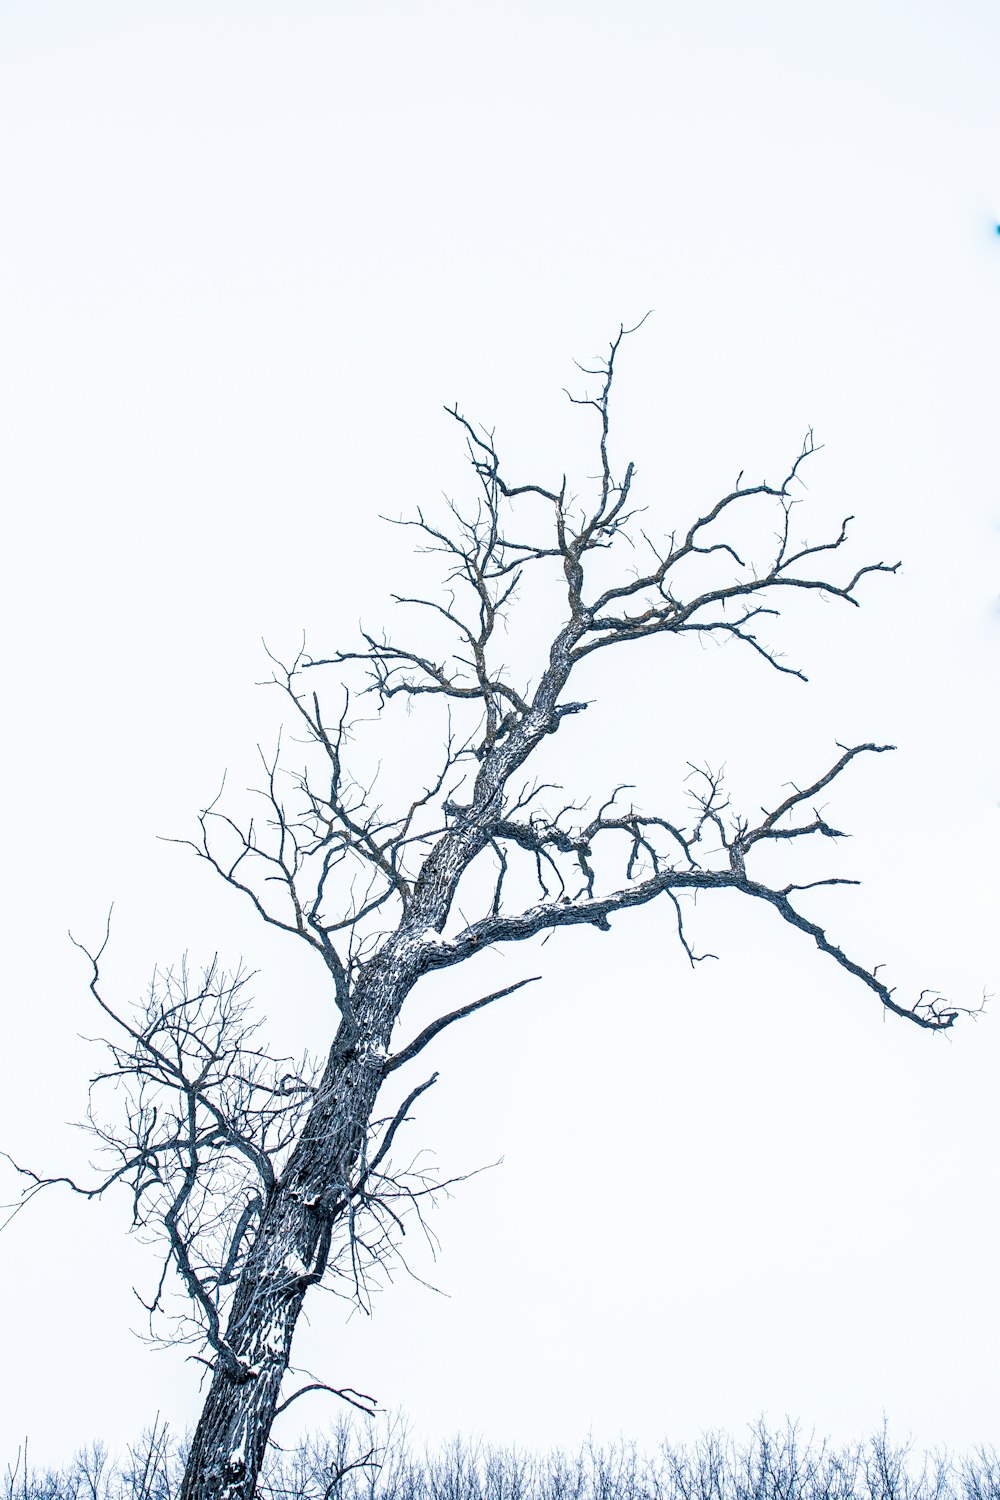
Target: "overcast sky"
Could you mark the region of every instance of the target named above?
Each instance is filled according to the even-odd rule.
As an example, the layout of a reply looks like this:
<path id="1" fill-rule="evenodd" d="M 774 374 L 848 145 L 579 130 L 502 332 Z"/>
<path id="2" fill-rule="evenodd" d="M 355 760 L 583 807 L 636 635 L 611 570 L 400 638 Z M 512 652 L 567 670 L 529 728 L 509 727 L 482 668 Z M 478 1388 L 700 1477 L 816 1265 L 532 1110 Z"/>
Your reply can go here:
<path id="1" fill-rule="evenodd" d="M 810 424 L 825 447 L 809 471 L 810 531 L 854 513 L 853 558 L 904 562 L 898 577 L 865 583 L 861 611 L 829 603 L 790 611 L 772 637 L 811 681 L 782 678 L 745 652 L 664 647 L 591 679 L 595 708 L 566 727 L 566 781 L 599 795 L 627 780 L 648 809 L 679 815 L 686 760 L 727 764 L 735 801 L 750 811 L 828 766 L 838 741 L 887 740 L 899 753 L 853 766 L 827 808 L 855 837 L 808 868 L 864 878 L 816 905 L 832 936 L 912 996 L 927 985 L 971 1006 L 997 986 L 998 622 L 997 348 L 1000 325 L 998 10 L 984 0 L 925 3 L 440 3 L 7 3 L 0 4 L 0 470 L 4 494 L 5 946 L 0 1143 L 47 1171 L 86 1161 L 80 1118 L 98 1023 L 68 931 L 93 944 L 115 902 L 107 984 L 120 1004 L 139 996 L 155 962 L 245 957 L 278 1048 L 321 1044 L 333 1021 L 322 973 L 163 835 L 186 836 L 223 776 L 245 786 L 280 720 L 263 650 L 349 648 L 413 583 L 409 538 L 378 520 L 472 492 L 446 401 L 495 428 L 512 477 L 585 486 L 595 467 L 591 429 L 562 393 L 620 326 L 656 309 L 623 351 L 613 451 L 619 471 L 633 458 L 646 530 L 663 536 L 746 475 L 779 479 Z M 419 1439 L 463 1432 L 541 1446 L 621 1433 L 647 1443 L 788 1414 L 840 1439 L 889 1423 L 921 1445 L 1000 1442 L 1000 1292 L 997 1287 L 1000 1011 L 937 1038 L 881 1013 L 873 997 L 770 914 L 727 899 L 699 903 L 690 934 L 720 957 L 691 973 L 658 907 L 489 960 L 468 988 L 542 972 L 546 979 L 439 1041 L 440 1081 L 409 1130 L 450 1172 L 504 1158 L 435 1213 L 440 1258 L 413 1257 L 441 1294 L 401 1277 L 364 1317 L 314 1295 L 296 1351 L 302 1365 L 405 1410 Z M 198 1367 L 136 1339 L 156 1259 L 127 1235 L 128 1195 L 91 1205 L 52 1192 L 0 1238 L 0 1322 L 8 1383 L 0 1407 L 0 1450 L 8 1458 L 27 1432 L 39 1462 L 97 1436 L 118 1444 L 160 1411 L 180 1431 L 198 1415 Z M 312 1396 L 295 1408 L 301 1426 L 338 1414 Z"/>

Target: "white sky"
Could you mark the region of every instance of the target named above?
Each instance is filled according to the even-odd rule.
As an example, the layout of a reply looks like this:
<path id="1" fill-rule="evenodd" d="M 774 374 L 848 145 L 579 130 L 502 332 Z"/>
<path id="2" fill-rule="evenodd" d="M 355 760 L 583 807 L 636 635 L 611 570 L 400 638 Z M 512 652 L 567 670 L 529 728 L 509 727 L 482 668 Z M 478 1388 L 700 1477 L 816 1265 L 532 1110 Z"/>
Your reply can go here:
<path id="1" fill-rule="evenodd" d="M 495 427 L 512 475 L 544 481 L 594 472 L 587 427 L 560 391 L 624 321 L 657 310 L 622 356 L 615 455 L 635 459 L 648 529 L 666 532 L 728 486 L 738 470 L 777 479 L 811 423 L 825 446 L 808 479 L 818 521 L 854 512 L 856 560 L 904 559 L 901 576 L 865 587 L 864 607 L 793 610 L 774 637 L 811 675 L 805 687 L 736 652 L 663 649 L 592 677 L 599 705 L 564 730 L 574 787 L 634 781 L 647 808 L 678 812 L 685 760 L 724 762 L 747 810 L 828 766 L 836 740 L 890 739 L 900 753 L 853 767 L 828 810 L 855 838 L 810 866 L 865 877 L 819 905 L 832 936 L 912 992 L 929 984 L 970 1005 L 996 986 L 998 499 L 994 445 L 1000 273 L 996 6 L 983 3 L 554 4 L 118 3 L 0 5 L 0 365 L 5 526 L 5 986 L 0 1141 L 48 1170 L 85 1158 L 85 1143 L 62 1123 L 82 1113 L 95 1019 L 67 928 L 93 942 L 116 901 L 108 980 L 121 1003 L 140 993 L 155 960 L 246 957 L 280 1047 L 320 1042 L 332 1021 L 321 973 L 160 834 L 185 835 L 226 769 L 243 786 L 278 723 L 261 647 L 348 647 L 414 579 L 406 539 L 377 520 L 470 488 L 444 401 Z M 539 971 L 540 984 L 439 1042 L 440 1081 L 410 1132 L 452 1171 L 506 1157 L 437 1212 L 440 1297 L 403 1278 L 378 1301 L 372 1322 L 315 1296 L 296 1352 L 311 1369 L 405 1408 L 420 1439 L 464 1431 L 541 1446 L 620 1432 L 646 1442 L 788 1414 L 840 1439 L 889 1423 L 921 1445 L 1000 1442 L 1000 1300 L 995 1275 L 1000 1015 L 937 1038 L 880 1015 L 870 996 L 770 915 L 723 900 L 690 917 L 691 936 L 721 956 L 691 975 L 658 907 L 532 951 L 514 950 L 427 993 L 413 1026 L 439 1002 Z M 0 1315 L 9 1384 L 0 1403 L 0 1450 L 9 1455 L 26 1432 L 39 1462 L 98 1435 L 119 1443 L 160 1410 L 179 1429 L 197 1416 L 197 1368 L 134 1339 L 155 1260 L 125 1235 L 127 1202 L 88 1205 L 53 1195 L 16 1220 L 0 1242 Z M 312 1396 L 296 1409 L 305 1424 L 338 1414 Z"/>

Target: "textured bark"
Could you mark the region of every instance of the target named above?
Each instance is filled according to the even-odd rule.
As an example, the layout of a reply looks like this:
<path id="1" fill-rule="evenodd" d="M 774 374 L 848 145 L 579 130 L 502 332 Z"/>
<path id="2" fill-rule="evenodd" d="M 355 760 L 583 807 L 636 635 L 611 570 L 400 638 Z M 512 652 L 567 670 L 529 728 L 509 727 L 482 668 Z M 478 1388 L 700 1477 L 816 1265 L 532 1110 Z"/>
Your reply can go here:
<path id="1" fill-rule="evenodd" d="M 356 1044 L 343 1051 L 333 1048 L 316 1101 L 286 1170 L 266 1206 L 260 1227 L 239 1281 L 225 1335 L 233 1358 L 218 1358 L 189 1456 L 182 1493 L 185 1500 L 225 1497 L 236 1500 L 253 1495 L 289 1361 L 292 1339 L 307 1289 L 323 1276 L 332 1232 L 349 1204 L 347 1186 L 358 1165 L 362 1144 L 382 1078 L 378 1052 Z M 402 1001 L 403 995 L 385 984 L 378 987 L 386 1027 Z M 342 1043 L 347 1026 L 342 1025 L 339 1036 Z"/>
<path id="2" fill-rule="evenodd" d="M 394 986 L 380 965 L 369 995 L 359 994 L 359 1004 L 369 999 L 371 1008 L 357 1027 L 346 1022 L 341 1025 L 316 1098 L 286 1170 L 267 1203 L 255 1241 L 239 1280 L 225 1336 L 234 1358 L 218 1358 L 188 1460 L 182 1494 L 184 1500 L 242 1500 L 253 1495 L 289 1361 L 293 1334 L 308 1287 L 322 1279 L 333 1230 L 349 1204 L 348 1185 L 358 1165 L 367 1127 L 381 1083 L 381 1058 L 376 1036 L 388 1034 L 412 980 L 402 967 Z M 354 1030 L 364 1031 L 366 1044 L 348 1040 Z"/>

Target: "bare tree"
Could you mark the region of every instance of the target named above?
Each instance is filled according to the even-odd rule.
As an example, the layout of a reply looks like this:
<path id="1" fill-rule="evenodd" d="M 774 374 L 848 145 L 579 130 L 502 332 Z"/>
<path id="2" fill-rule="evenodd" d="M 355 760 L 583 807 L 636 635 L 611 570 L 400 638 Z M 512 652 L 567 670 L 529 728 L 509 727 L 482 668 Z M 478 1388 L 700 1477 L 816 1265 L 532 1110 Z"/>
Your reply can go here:
<path id="1" fill-rule="evenodd" d="M 162 1307 L 167 1269 L 179 1276 L 212 1375 L 185 1472 L 184 1500 L 253 1495 L 274 1417 L 303 1391 L 281 1398 L 296 1324 L 308 1289 L 339 1275 L 351 1295 L 364 1296 L 366 1270 L 382 1263 L 402 1211 L 436 1186 L 419 1168 L 399 1172 L 389 1160 L 398 1130 L 436 1073 L 413 1085 L 396 1111 L 378 1119 L 379 1094 L 396 1070 L 416 1060 L 443 1029 L 533 982 L 527 977 L 442 1014 L 411 1040 L 392 1046 L 404 1003 L 422 978 L 473 960 L 486 949 L 581 924 L 607 931 L 615 914 L 663 898 L 691 965 L 699 961 L 683 924 L 687 893 L 733 891 L 767 906 L 869 990 L 883 1008 L 929 1031 L 947 1030 L 960 1010 L 926 989 L 909 1002 L 835 942 L 801 906 L 800 893 L 848 882 L 838 875 L 772 885 L 752 869 L 759 849 L 842 837 L 817 802 L 856 759 L 893 748 L 875 743 L 840 745 L 827 764 L 754 819 L 731 810 L 718 772 L 692 770 L 686 815 L 638 809 L 621 785 L 574 807 L 537 775 L 544 748 L 589 706 L 568 692 L 575 673 L 594 652 L 623 652 L 652 637 L 700 636 L 735 641 L 769 668 L 802 678 L 762 636 L 788 591 L 811 591 L 852 606 L 868 575 L 893 573 L 900 564 L 841 565 L 850 517 L 824 542 L 801 541 L 793 525 L 801 472 L 816 452 L 811 431 L 781 483 L 737 484 L 685 527 L 658 543 L 637 524 L 631 462 L 619 475 L 610 454 L 610 402 L 623 328 L 598 368 L 584 371 L 597 393 L 570 398 L 596 418 L 596 478 L 589 498 L 573 500 L 566 487 L 508 481 L 493 436 L 451 408 L 478 484 L 475 499 L 434 522 L 423 513 L 402 522 L 445 567 L 439 597 L 398 599 L 425 612 L 451 638 L 447 650 L 365 634 L 361 648 L 273 665 L 308 747 L 303 770 L 267 760 L 263 820 L 240 821 L 217 800 L 203 812 L 194 849 L 263 919 L 307 944 L 324 964 L 340 1018 L 322 1067 L 275 1061 L 258 1045 L 243 1004 L 246 974 L 225 975 L 214 962 L 195 983 L 186 970 L 156 976 L 145 1007 L 129 1017 L 111 1009 L 100 989 L 100 953 L 93 955 L 93 994 L 116 1028 L 107 1073 L 130 1100 L 124 1123 L 91 1123 L 113 1160 L 91 1195 L 123 1178 L 132 1188 L 137 1224 L 158 1226 L 165 1243 L 164 1274 L 148 1307 Z M 349 766 L 353 735 L 351 673 L 382 712 L 396 700 L 442 711 L 442 748 L 433 774 L 388 811 Z M 501 627 L 533 584 L 558 598 L 562 622 L 544 644 L 527 687 L 503 663 Z M 325 707 L 315 684 L 332 668 L 342 684 L 336 710 Z M 54 1180 L 29 1175 L 27 1195 Z M 371 1399 L 349 1390 L 340 1393 L 364 1408 Z"/>

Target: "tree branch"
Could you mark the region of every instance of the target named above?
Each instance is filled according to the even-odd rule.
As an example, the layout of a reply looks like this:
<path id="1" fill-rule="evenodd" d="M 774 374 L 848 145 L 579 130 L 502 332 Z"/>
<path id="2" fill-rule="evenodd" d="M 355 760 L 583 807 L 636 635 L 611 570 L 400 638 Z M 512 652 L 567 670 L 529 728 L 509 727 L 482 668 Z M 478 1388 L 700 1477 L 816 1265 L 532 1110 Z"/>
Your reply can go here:
<path id="1" fill-rule="evenodd" d="M 463 1006 L 431 1023 L 420 1032 L 417 1037 L 398 1053 L 386 1059 L 382 1069 L 383 1077 L 416 1057 L 439 1033 L 454 1022 L 464 1018 L 499 999 L 504 998 L 531 983 L 538 981 L 541 976 L 534 976 L 521 980 Z"/>

